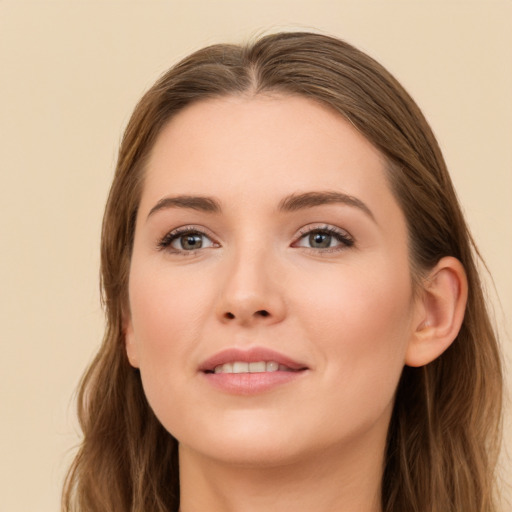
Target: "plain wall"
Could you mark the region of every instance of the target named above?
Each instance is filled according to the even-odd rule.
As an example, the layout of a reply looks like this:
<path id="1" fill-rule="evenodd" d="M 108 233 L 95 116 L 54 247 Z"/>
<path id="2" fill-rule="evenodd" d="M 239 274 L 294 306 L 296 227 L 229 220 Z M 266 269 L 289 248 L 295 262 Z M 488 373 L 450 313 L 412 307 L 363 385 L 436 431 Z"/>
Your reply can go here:
<path id="1" fill-rule="evenodd" d="M 292 28 L 318 29 L 345 39 L 376 57 L 403 83 L 424 111 L 438 137 L 473 232 L 491 272 L 501 304 L 489 286 L 508 363 L 512 358 L 511 339 L 512 275 L 512 1 L 391 0 L 329 1 L 325 0 L 47 1 L 0 0 L 0 357 L 0 512 L 57 511 L 62 480 L 79 438 L 72 395 L 82 372 L 100 343 L 103 321 L 98 292 L 99 240 L 101 217 L 122 131 L 138 98 L 164 70 L 179 58 L 207 44 L 217 42 L 240 42 L 263 32 Z M 502 477 L 512 482 L 512 464 L 504 459 Z M 511 447 L 512 433 L 509 414 L 505 429 L 507 442 Z"/>

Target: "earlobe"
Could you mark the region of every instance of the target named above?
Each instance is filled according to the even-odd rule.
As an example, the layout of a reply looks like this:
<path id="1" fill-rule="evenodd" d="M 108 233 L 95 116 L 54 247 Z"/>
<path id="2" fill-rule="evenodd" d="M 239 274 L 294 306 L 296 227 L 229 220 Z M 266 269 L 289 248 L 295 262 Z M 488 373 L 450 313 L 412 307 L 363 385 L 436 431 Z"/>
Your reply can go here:
<path id="1" fill-rule="evenodd" d="M 137 351 L 136 346 L 132 320 L 129 316 L 126 316 L 123 325 L 123 329 L 125 348 L 128 359 L 131 365 L 135 368 L 139 368 L 139 364 Z"/>
<path id="2" fill-rule="evenodd" d="M 414 367 L 424 366 L 439 357 L 451 344 L 457 336 L 463 321 L 467 298 L 467 280 L 465 271 L 460 261 L 452 257 L 444 257 L 436 265 L 425 280 L 419 307 L 419 318 L 406 352 L 405 364 Z"/>

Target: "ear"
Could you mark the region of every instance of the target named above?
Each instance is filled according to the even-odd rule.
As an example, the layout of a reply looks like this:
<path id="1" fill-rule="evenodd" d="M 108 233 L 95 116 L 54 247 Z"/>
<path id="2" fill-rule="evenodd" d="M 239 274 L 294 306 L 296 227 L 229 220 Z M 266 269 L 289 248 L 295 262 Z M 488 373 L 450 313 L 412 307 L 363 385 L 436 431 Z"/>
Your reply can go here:
<path id="1" fill-rule="evenodd" d="M 125 348 L 129 362 L 135 368 L 139 368 L 139 361 L 133 326 L 133 322 L 129 313 L 123 312 L 123 329 Z"/>
<path id="2" fill-rule="evenodd" d="M 458 335 L 464 316 L 468 290 L 466 274 L 461 262 L 453 257 L 443 257 L 425 279 L 422 294 L 418 302 L 418 312 L 415 329 L 406 351 L 405 365 L 415 367 L 424 366 L 437 358 L 448 348 Z"/>

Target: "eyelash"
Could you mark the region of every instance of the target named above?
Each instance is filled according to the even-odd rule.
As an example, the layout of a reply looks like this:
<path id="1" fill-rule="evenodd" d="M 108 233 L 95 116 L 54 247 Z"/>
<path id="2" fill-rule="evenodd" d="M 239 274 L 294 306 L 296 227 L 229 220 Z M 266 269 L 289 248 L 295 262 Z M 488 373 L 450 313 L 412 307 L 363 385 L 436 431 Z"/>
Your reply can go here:
<path id="1" fill-rule="evenodd" d="M 329 253 L 342 251 L 353 246 L 355 242 L 349 233 L 342 229 L 326 225 L 320 226 L 310 226 L 299 229 L 299 235 L 291 246 L 299 247 L 314 252 L 315 254 L 322 253 Z M 186 256 L 194 255 L 201 248 L 193 250 L 177 249 L 170 246 L 173 242 L 182 236 L 187 235 L 191 236 L 196 235 L 210 239 L 214 247 L 219 247 L 218 243 L 214 241 L 212 237 L 203 230 L 195 226 L 184 226 L 168 232 L 163 238 L 159 240 L 157 245 L 159 250 L 165 250 L 175 254 Z M 315 234 L 326 234 L 335 238 L 341 245 L 336 247 L 318 248 L 298 246 L 295 245 L 306 237 Z"/>
<path id="2" fill-rule="evenodd" d="M 304 249 L 318 253 L 329 253 L 342 251 L 355 245 L 355 241 L 353 238 L 347 231 L 328 225 L 323 225 L 321 226 L 308 226 L 299 230 L 299 236 L 294 244 L 298 243 L 306 237 L 315 234 L 326 234 L 333 237 L 336 241 L 340 242 L 341 246 L 335 247 L 321 248 L 303 247 Z"/>
<path id="3" fill-rule="evenodd" d="M 191 236 L 196 235 L 209 238 L 213 243 L 214 245 L 219 246 L 219 244 L 212 239 L 211 235 L 207 234 L 204 230 L 194 226 L 184 226 L 168 232 L 158 243 L 158 250 L 166 250 L 174 254 L 187 255 L 191 255 L 197 252 L 200 249 L 192 250 L 176 249 L 171 246 L 172 243 L 179 238 L 185 235 Z"/>

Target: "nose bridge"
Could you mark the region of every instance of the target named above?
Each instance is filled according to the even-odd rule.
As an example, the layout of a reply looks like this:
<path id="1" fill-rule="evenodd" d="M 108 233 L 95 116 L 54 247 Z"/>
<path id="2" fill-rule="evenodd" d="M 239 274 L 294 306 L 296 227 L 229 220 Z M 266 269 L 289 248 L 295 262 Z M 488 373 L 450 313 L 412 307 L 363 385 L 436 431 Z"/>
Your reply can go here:
<path id="1" fill-rule="evenodd" d="M 242 244 L 238 247 L 232 249 L 227 259 L 218 308 L 218 313 L 222 321 L 245 324 L 263 321 L 269 323 L 280 321 L 284 314 L 284 302 L 278 281 L 278 265 L 275 253 L 265 244 L 253 239 Z"/>

